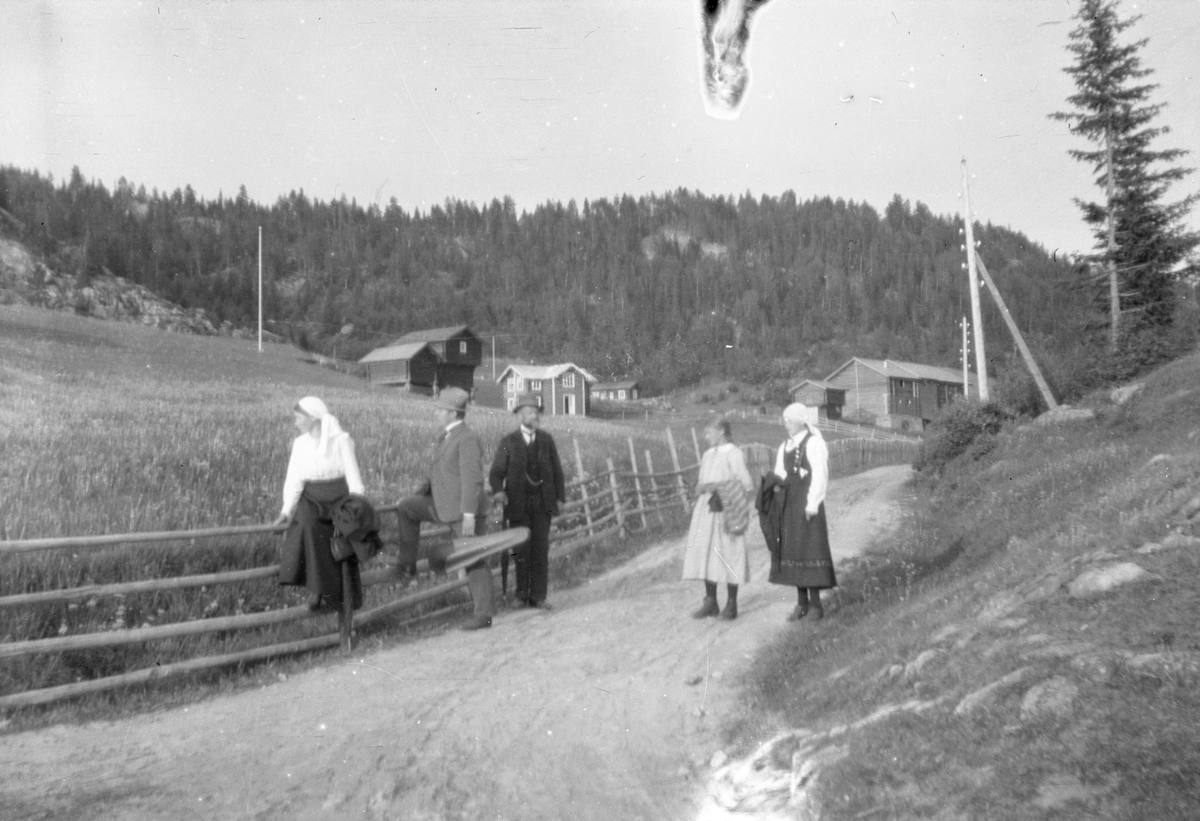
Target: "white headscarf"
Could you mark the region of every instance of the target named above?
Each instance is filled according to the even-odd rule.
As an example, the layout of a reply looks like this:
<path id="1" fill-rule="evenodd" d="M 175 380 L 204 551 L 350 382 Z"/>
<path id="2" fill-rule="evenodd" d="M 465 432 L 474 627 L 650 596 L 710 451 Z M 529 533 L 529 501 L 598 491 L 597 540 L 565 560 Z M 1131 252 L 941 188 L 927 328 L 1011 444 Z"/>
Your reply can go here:
<path id="1" fill-rule="evenodd" d="M 297 408 L 302 412 L 320 423 L 320 433 L 318 439 L 318 452 L 323 458 L 331 459 L 337 439 L 345 434 L 337 418 L 330 413 L 322 400 L 314 396 L 305 396 L 297 402 Z"/>
<path id="2" fill-rule="evenodd" d="M 788 405 L 784 410 L 782 416 L 786 419 L 793 421 L 801 421 L 807 423 L 808 409 L 804 404 L 796 402 Z"/>

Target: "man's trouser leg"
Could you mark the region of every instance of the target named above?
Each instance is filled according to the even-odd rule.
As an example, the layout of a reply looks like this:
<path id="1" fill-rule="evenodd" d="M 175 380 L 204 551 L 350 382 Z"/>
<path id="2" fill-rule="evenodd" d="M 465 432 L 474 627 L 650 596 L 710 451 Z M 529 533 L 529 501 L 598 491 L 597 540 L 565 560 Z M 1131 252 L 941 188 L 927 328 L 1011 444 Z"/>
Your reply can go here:
<path id="1" fill-rule="evenodd" d="M 434 509 L 432 496 L 410 496 L 400 502 L 397 509 L 399 523 L 398 548 L 397 555 L 401 573 L 415 574 L 419 551 L 420 526 L 422 522 L 437 523 L 437 519 Z"/>

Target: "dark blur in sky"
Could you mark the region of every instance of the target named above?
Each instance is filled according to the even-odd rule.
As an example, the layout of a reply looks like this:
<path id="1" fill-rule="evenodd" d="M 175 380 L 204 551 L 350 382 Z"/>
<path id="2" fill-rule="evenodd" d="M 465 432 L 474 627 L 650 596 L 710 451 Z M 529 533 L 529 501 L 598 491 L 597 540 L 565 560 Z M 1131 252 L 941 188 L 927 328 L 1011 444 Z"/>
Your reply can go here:
<path id="1" fill-rule="evenodd" d="M 1049 250 L 1084 251 L 1093 245 L 1072 197 L 1101 198 L 1090 170 L 1067 157 L 1067 149 L 1087 146 L 1045 115 L 1068 107 L 1070 54 L 1065 50 L 1077 3 L 1055 0 L 772 0 L 754 18 L 750 42 L 751 84 L 738 120 L 706 117 L 701 92 L 698 0 L 408 0 L 404 2 L 28 2 L 8 0 L 0 10 L 0 163 L 66 176 L 73 167 L 111 187 L 119 178 L 165 191 L 190 185 L 201 197 L 232 196 L 244 184 L 253 199 L 266 203 L 301 187 L 311 197 L 423 209 L 452 197 L 482 204 L 509 195 L 525 210 L 544 202 L 692 189 L 708 194 L 830 196 L 885 206 L 895 193 L 944 215 L 960 212 L 961 159 L 968 161 L 974 217 L 1022 231 Z M 1123 2 L 1122 13 L 1145 16 L 1127 35 L 1151 40 L 1141 54 L 1173 131 L 1154 146 L 1200 149 L 1200 4 L 1194 0 Z M 1200 188 L 1196 174 L 1172 198 Z"/>

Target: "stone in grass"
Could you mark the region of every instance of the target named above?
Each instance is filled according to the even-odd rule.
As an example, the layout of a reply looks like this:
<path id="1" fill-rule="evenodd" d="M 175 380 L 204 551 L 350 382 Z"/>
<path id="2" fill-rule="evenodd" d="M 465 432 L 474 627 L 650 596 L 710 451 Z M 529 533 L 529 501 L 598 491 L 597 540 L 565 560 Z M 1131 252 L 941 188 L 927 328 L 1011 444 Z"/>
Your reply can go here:
<path id="1" fill-rule="evenodd" d="M 1032 687 L 1023 697 L 1020 707 L 1020 717 L 1022 722 L 1027 724 L 1035 722 L 1059 722 L 1068 718 L 1073 710 L 1074 701 L 1079 691 L 1078 686 L 1067 677 L 1055 676 Z"/>
<path id="2" fill-rule="evenodd" d="M 1098 650 L 1098 651 L 1082 653 L 1072 658 L 1070 662 L 1071 669 L 1090 682 L 1097 684 L 1108 684 L 1113 681 L 1118 671 L 1131 654 L 1125 651 L 1111 650 Z"/>
<path id="3" fill-rule="evenodd" d="M 1060 808 L 1071 802 L 1088 802 L 1105 794 L 1109 790 L 1104 787 L 1091 786 L 1085 785 L 1075 776 L 1063 774 L 1056 774 L 1048 777 L 1038 788 L 1038 796 L 1031 802 L 1042 809 L 1049 810 Z"/>
<path id="4" fill-rule="evenodd" d="M 1186 687 L 1194 687 L 1200 684 L 1200 653 L 1181 651 L 1164 652 L 1133 655 L 1125 660 L 1124 669 L 1136 676 Z"/>
<path id="5" fill-rule="evenodd" d="M 910 682 L 916 679 L 922 672 L 928 664 L 941 655 L 942 651 L 937 649 L 928 649 L 923 651 L 914 659 L 906 664 L 903 670 L 903 675 L 905 680 Z"/>
<path id="6" fill-rule="evenodd" d="M 1077 576 L 1068 586 L 1069 595 L 1074 598 L 1089 598 L 1101 595 L 1115 588 L 1129 584 L 1154 579 L 1152 575 L 1135 563 L 1124 562 L 1104 567 L 1090 569 Z"/>
<path id="7" fill-rule="evenodd" d="M 1017 669 L 1000 679 L 965 696 L 955 708 L 954 714 L 961 716 L 969 715 L 989 706 L 1006 692 L 1018 686 L 1030 677 L 1035 672 L 1033 668 L 1028 666 Z"/>
<path id="8" fill-rule="evenodd" d="M 1024 598 L 1015 591 L 1005 590 L 991 597 L 981 610 L 977 617 L 980 622 L 991 622 L 998 621 L 1008 616 L 1024 604 Z"/>
<path id="9" fill-rule="evenodd" d="M 1167 549 L 1188 548 L 1194 548 L 1200 545 L 1200 539 L 1178 532 L 1172 532 L 1162 542 L 1163 547 Z"/>

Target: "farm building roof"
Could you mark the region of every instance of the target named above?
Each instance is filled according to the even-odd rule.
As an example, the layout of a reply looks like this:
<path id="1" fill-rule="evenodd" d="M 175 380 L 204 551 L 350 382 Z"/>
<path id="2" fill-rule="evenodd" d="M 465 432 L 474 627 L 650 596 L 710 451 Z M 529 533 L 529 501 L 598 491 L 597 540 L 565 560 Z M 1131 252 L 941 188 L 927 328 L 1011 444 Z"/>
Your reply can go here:
<path id="1" fill-rule="evenodd" d="M 625 380 L 623 381 L 617 381 L 598 383 L 596 389 L 610 390 L 617 389 L 629 389 L 639 386 L 638 380 Z"/>
<path id="2" fill-rule="evenodd" d="M 594 383 L 598 381 L 596 377 L 581 367 L 571 363 L 563 363 L 552 365 L 511 365 L 497 378 L 496 382 L 502 382 L 510 371 L 525 379 L 542 380 L 547 380 L 556 378 L 563 373 L 569 370 L 575 370 L 582 374 L 589 383 Z"/>
<path id="3" fill-rule="evenodd" d="M 443 341 L 455 337 L 465 331 L 474 335 L 466 324 L 422 330 L 412 331 L 399 338 L 394 344 L 418 341 L 432 342 Z"/>
<path id="4" fill-rule="evenodd" d="M 420 342 L 394 343 L 388 346 L 375 349 L 370 352 L 359 360 L 360 363 L 370 363 L 384 361 L 411 360 L 421 349 L 429 347 L 427 342 L 421 341 Z"/>
<path id="5" fill-rule="evenodd" d="M 789 390 L 793 391 L 805 384 L 811 384 L 824 390 L 842 390 L 838 386 L 822 380 L 812 379 L 803 379 L 790 386 Z"/>
<path id="6" fill-rule="evenodd" d="M 855 362 L 859 363 L 885 376 L 934 381 L 962 385 L 963 379 L 961 371 L 950 368 L 884 359 L 869 359 L 854 357 L 828 375 L 825 380 L 830 380 Z M 976 379 L 974 374 L 969 374 L 970 383 L 975 385 Z"/>

